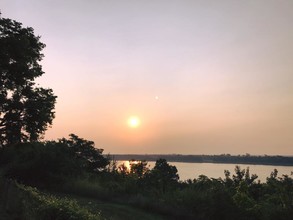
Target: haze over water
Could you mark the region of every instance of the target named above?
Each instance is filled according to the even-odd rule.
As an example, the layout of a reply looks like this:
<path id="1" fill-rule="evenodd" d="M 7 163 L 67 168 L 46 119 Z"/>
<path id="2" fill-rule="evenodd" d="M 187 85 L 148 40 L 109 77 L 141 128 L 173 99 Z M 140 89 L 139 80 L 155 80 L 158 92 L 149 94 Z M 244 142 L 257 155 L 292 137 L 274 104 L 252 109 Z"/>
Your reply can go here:
<path id="1" fill-rule="evenodd" d="M 41 41 L 47 45 L 42 63 L 45 74 L 38 82 L 43 86 L 52 88 L 57 95 L 56 118 L 52 127 L 46 134 L 46 139 L 65 137 L 70 133 L 74 133 L 84 138 L 95 141 L 96 145 L 111 153 L 196 154 L 267 154 L 292 155 L 293 132 L 293 12 L 293 0 L 226 0 L 222 1 L 196 0 L 119 1 L 107 0 L 89 1 L 73 0 L 69 1 L 7 0 L 0 0 L 2 16 L 20 21 L 26 26 L 34 27 L 36 34 L 41 35 Z M 137 117 L 139 121 L 133 121 L 137 126 L 129 124 L 130 117 Z"/>

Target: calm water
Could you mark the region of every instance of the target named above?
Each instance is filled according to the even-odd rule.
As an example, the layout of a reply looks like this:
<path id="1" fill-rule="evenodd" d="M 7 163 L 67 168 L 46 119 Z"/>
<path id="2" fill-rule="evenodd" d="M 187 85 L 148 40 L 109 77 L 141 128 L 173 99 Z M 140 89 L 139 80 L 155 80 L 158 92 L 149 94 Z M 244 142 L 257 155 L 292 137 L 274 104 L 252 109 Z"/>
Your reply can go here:
<path id="1" fill-rule="evenodd" d="M 220 178 L 218 177 L 224 178 L 224 170 L 229 170 L 232 176 L 234 172 L 235 167 L 237 164 L 227 164 L 205 163 L 190 163 L 172 162 L 168 163 L 177 167 L 178 173 L 180 177 L 180 180 L 184 180 L 198 178 L 198 176 L 202 174 L 207 176 L 211 178 Z M 278 171 L 278 176 L 281 177 L 283 173 L 292 177 L 290 172 L 293 172 L 293 166 L 280 166 L 262 165 L 258 165 L 238 164 L 242 168 L 240 169 L 246 169 L 248 166 L 250 170 L 250 174 L 257 174 L 258 178 L 261 182 L 265 182 L 267 177 L 269 177 L 271 172 L 276 168 Z M 129 161 L 117 161 L 118 165 L 124 163 L 129 167 Z M 149 168 L 153 168 L 156 162 L 148 162 Z"/>

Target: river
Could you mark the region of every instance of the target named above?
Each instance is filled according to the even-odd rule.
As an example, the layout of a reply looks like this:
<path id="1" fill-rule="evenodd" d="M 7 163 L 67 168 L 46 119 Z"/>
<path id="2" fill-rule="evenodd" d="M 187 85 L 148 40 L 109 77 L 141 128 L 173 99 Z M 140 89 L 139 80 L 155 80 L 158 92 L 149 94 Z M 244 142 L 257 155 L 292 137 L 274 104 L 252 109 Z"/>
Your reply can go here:
<path id="1" fill-rule="evenodd" d="M 283 166 L 261 165 L 239 164 L 230 164 L 208 163 L 195 163 L 173 162 L 169 162 L 170 165 L 176 166 L 179 174 L 180 180 L 184 180 L 198 178 L 199 175 L 205 175 L 211 178 L 220 178 L 218 177 L 224 178 L 224 170 L 229 170 L 232 176 L 234 173 L 235 166 L 238 165 L 243 169 L 249 168 L 251 174 L 257 174 L 258 178 L 261 182 L 265 182 L 267 177 L 269 177 L 271 173 L 274 169 L 278 169 L 278 176 L 280 177 L 283 175 L 288 175 L 292 178 L 291 172 L 293 172 L 293 166 Z M 129 161 L 117 161 L 117 165 L 124 163 L 129 168 Z M 153 168 L 156 162 L 148 162 L 149 168 Z"/>

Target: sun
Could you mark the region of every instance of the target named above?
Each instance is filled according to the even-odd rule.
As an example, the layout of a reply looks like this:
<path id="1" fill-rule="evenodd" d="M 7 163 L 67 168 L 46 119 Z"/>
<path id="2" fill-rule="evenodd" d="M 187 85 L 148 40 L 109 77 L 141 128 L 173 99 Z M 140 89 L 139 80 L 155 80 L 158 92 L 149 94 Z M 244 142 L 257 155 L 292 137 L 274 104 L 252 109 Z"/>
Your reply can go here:
<path id="1" fill-rule="evenodd" d="M 133 128 L 135 128 L 139 126 L 140 124 L 140 119 L 136 116 L 133 116 L 129 117 L 128 121 L 128 125 Z"/>

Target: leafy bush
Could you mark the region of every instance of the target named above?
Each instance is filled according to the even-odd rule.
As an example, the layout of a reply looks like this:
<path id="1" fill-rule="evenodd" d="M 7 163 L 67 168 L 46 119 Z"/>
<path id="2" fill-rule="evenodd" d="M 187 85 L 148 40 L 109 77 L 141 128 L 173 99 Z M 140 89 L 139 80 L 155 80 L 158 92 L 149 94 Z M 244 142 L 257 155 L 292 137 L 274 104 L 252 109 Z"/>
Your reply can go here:
<path id="1" fill-rule="evenodd" d="M 1 214 L 0 219 L 2 219 L 4 214 L 6 219 L 38 220 L 98 220 L 102 218 L 99 215 L 91 213 L 90 211 L 85 208 L 81 207 L 75 200 L 64 198 L 59 198 L 55 196 L 47 194 L 41 192 L 35 188 L 23 185 L 18 183 L 13 180 L 8 180 L 0 177 L 0 211 L 2 210 Z"/>
<path id="2" fill-rule="evenodd" d="M 24 218 L 32 220 L 34 219 L 49 220 L 53 219 L 56 220 L 99 220 L 100 217 L 91 213 L 86 209 L 79 206 L 76 201 L 65 198 L 61 199 L 53 196 L 40 193 L 36 188 L 28 187 L 22 185 L 18 185 L 19 189 L 23 192 L 24 198 L 22 202 L 23 206 L 24 214 Z"/>

